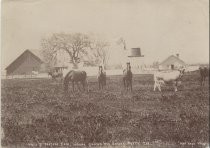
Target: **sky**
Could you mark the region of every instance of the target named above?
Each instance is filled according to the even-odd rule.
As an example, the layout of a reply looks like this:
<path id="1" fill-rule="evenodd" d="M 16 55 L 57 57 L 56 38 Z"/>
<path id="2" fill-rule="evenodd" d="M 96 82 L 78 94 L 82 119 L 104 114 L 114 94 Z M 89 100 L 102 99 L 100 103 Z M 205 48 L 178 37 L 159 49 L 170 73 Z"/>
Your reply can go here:
<path id="1" fill-rule="evenodd" d="M 1 33 L 1 65 L 4 69 L 26 49 L 41 49 L 40 40 L 51 33 L 58 33 L 62 32 L 67 33 L 73 33 L 77 32 L 84 33 L 94 33 L 102 35 L 110 41 L 114 45 L 118 39 L 122 37 L 125 39 L 128 49 L 134 47 L 140 47 L 143 55 L 145 55 L 145 60 L 149 62 L 157 61 L 161 61 L 173 54 L 179 53 L 181 59 L 188 63 L 209 63 L 209 0 L 2 0 Z M 111 56 L 110 60 L 114 62 L 118 61 L 121 50 L 117 49 L 113 46 L 111 50 Z"/>

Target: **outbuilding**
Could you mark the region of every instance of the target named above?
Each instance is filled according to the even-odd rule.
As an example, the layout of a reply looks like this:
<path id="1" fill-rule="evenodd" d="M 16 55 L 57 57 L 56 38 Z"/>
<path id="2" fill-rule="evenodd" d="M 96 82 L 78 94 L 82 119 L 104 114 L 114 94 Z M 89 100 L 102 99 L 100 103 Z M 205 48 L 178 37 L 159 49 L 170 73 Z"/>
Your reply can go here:
<path id="1" fill-rule="evenodd" d="M 179 54 L 175 54 L 177 55 L 172 55 L 170 56 L 159 64 L 159 69 L 173 69 L 171 70 L 175 69 L 178 69 L 186 66 L 186 63 L 182 60 L 180 59 Z"/>

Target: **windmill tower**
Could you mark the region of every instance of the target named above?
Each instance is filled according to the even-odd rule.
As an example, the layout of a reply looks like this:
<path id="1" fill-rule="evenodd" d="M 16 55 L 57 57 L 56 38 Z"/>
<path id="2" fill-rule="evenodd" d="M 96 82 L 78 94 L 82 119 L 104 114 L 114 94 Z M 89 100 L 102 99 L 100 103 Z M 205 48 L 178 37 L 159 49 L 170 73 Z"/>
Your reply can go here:
<path id="1" fill-rule="evenodd" d="M 141 50 L 138 46 L 138 48 L 131 48 L 130 50 L 130 54 L 128 55 L 129 61 L 131 65 L 132 68 L 138 70 L 143 70 L 144 66 L 144 55 L 141 54 Z"/>
<path id="2" fill-rule="evenodd" d="M 123 45 L 122 58 L 123 56 L 122 63 L 121 62 L 123 69 L 127 67 L 124 67 L 127 65 L 125 64 L 129 62 L 130 63 L 133 70 L 143 70 L 145 64 L 144 63 L 144 55 L 142 55 L 141 50 L 139 47 L 135 48 L 127 49 L 126 43 L 124 39 L 122 38 L 121 37 L 118 41 L 119 46 L 120 45 Z"/>
<path id="3" fill-rule="evenodd" d="M 119 53 L 119 56 L 122 57 L 118 59 L 121 59 L 121 65 L 124 70 L 126 67 L 126 63 L 130 62 L 129 61 L 128 54 L 129 54 L 129 50 L 127 50 L 127 48 L 125 40 L 122 38 L 120 38 L 117 42 L 117 44 L 122 46 L 123 47 L 123 51 L 122 49 L 121 53 Z"/>

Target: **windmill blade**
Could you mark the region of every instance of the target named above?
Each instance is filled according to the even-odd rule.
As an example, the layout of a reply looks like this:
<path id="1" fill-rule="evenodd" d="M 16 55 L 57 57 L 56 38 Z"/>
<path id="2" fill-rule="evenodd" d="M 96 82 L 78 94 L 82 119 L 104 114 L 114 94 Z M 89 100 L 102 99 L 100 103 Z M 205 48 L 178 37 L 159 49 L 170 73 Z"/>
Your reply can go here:
<path id="1" fill-rule="evenodd" d="M 121 45 L 122 43 L 124 50 L 128 49 L 126 47 L 126 43 L 124 38 L 122 37 L 120 38 L 119 39 L 117 42 L 118 45 Z"/>

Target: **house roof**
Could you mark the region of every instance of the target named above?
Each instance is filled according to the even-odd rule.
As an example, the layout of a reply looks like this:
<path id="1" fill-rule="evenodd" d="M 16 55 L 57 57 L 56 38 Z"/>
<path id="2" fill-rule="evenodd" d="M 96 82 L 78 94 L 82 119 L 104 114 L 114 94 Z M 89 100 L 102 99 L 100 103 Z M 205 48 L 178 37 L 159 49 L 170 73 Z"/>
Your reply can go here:
<path id="1" fill-rule="evenodd" d="M 167 65 L 174 64 L 176 62 L 177 64 L 177 62 L 182 65 L 186 65 L 186 63 L 178 57 L 174 55 L 172 55 L 170 56 L 159 64 L 160 65 Z"/>
<path id="2" fill-rule="evenodd" d="M 19 56 L 9 65 L 5 68 L 6 70 L 13 67 L 17 67 L 14 65 L 17 65 L 23 61 L 25 55 L 30 54 L 39 62 L 42 63 L 44 62 L 36 55 L 28 49 L 26 50 Z"/>

